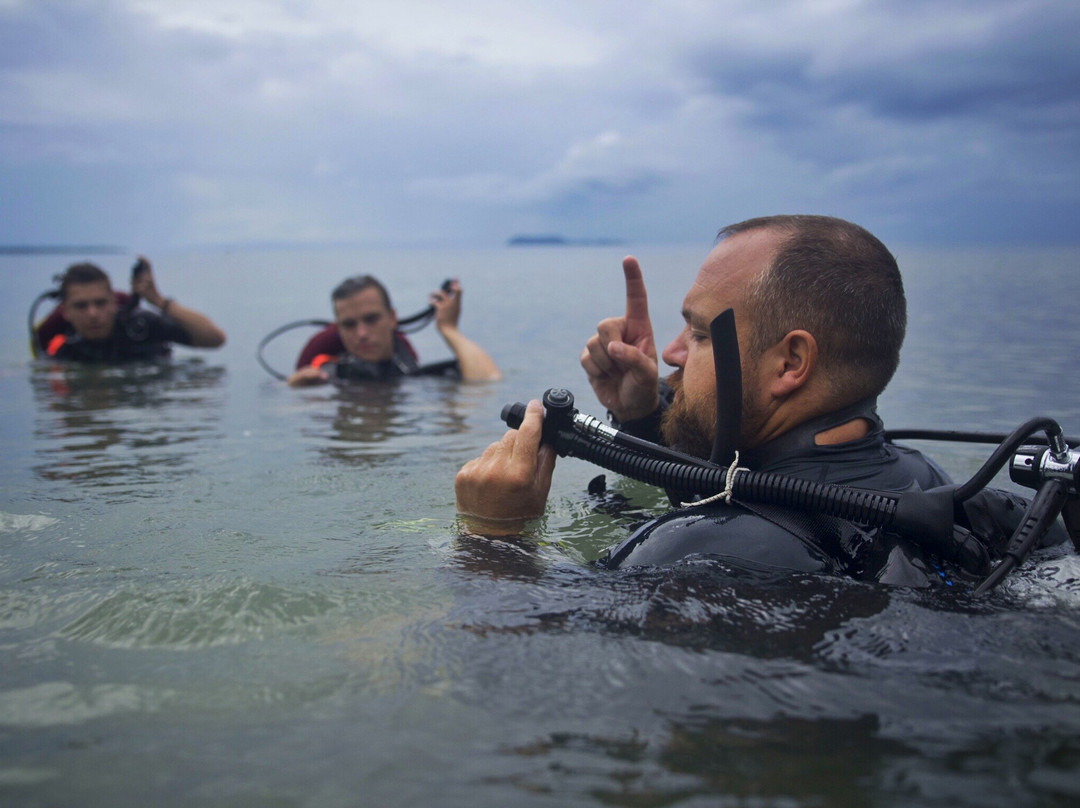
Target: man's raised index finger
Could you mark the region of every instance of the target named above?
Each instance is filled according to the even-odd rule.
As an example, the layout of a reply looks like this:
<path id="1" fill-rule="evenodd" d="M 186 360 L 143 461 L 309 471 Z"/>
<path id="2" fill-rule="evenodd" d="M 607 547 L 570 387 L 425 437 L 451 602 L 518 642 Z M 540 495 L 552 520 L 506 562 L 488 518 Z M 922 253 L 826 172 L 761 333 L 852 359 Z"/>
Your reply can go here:
<path id="1" fill-rule="evenodd" d="M 623 265 L 626 290 L 626 320 L 631 321 L 649 321 L 649 316 L 646 287 L 644 283 L 642 273 L 637 259 L 632 256 L 627 256 L 623 261 Z"/>

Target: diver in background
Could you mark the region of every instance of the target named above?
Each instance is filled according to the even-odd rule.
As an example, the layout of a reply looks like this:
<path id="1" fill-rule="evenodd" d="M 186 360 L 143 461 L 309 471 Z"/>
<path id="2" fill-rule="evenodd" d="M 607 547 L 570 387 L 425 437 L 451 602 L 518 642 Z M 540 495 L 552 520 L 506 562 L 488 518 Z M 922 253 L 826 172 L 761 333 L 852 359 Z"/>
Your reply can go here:
<path id="1" fill-rule="evenodd" d="M 879 240 L 858 225 L 823 216 L 778 216 L 753 219 L 724 228 L 683 301 L 684 327 L 661 355 L 676 370 L 661 383 L 642 270 L 632 256 L 623 260 L 627 300 L 625 316 L 603 320 L 581 354 L 581 363 L 598 398 L 625 432 L 709 459 L 714 439 L 717 395 L 710 322 L 731 307 L 739 335 L 743 399 L 738 463 L 753 470 L 884 491 L 933 488 L 950 483 L 944 472 L 919 452 L 886 442 L 875 401 L 895 372 L 906 327 L 906 301 L 896 260 Z M 926 585 L 937 577 L 930 565 L 905 540 L 825 517 L 810 521 L 778 506 L 722 504 L 677 509 L 644 525 L 607 558 L 607 566 L 670 564 L 694 555 L 735 558 L 759 568 L 839 573 L 896 584 Z M 458 509 L 467 528 L 486 535 L 511 535 L 544 512 L 556 459 L 554 447 L 541 443 L 543 407 L 533 400 L 521 425 L 460 469 L 455 482 Z"/>
<path id="2" fill-rule="evenodd" d="M 357 381 L 392 378 L 429 372 L 419 361 L 411 345 L 398 328 L 398 320 L 385 287 L 369 274 L 346 279 L 333 290 L 331 297 L 335 322 L 309 340 L 298 358 L 295 371 L 286 380 L 291 387 L 322 384 L 331 380 L 331 374 L 323 366 L 333 364 L 337 378 Z M 455 356 L 450 370 L 468 381 L 498 380 L 501 376 L 498 367 L 485 351 L 462 334 L 457 327 L 461 312 L 461 287 L 455 279 L 447 289 L 434 292 L 430 297 L 437 329 Z"/>
<path id="3" fill-rule="evenodd" d="M 57 359 L 81 362 L 119 362 L 160 358 L 170 354 L 170 342 L 201 348 L 217 348 L 225 342 L 226 335 L 206 316 L 162 295 L 158 289 L 149 262 L 141 256 L 133 270 L 130 296 L 114 292 L 107 273 L 91 262 L 71 265 L 60 279 L 60 304 L 35 330 L 35 337 L 45 355 Z M 159 309 L 160 315 L 136 307 L 140 298 Z"/>

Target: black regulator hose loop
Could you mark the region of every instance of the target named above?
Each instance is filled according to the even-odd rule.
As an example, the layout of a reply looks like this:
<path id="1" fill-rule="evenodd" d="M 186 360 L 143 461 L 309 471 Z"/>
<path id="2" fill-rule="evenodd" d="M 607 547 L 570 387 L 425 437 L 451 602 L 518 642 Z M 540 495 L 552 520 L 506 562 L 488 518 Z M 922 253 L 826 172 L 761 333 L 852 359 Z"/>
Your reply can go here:
<path id="1" fill-rule="evenodd" d="M 924 546 L 946 557 L 953 558 L 953 485 L 924 491 L 884 492 L 817 482 L 765 472 L 742 471 L 735 476 L 731 486 L 732 495 L 738 500 L 773 504 L 894 531 L 915 539 Z M 727 483 L 727 468 L 695 466 L 648 456 L 637 451 L 582 436 L 571 430 L 559 430 L 554 445 L 560 455 L 575 456 L 627 477 L 652 485 L 707 497 L 724 491 Z"/>
<path id="2" fill-rule="evenodd" d="M 899 493 L 881 492 L 822 483 L 763 472 L 742 471 L 733 478 L 732 493 L 736 498 L 756 502 L 766 502 L 902 532 L 929 535 L 933 542 L 946 543 L 952 534 L 952 487 Z M 638 449 L 618 445 L 612 442 L 580 434 L 573 426 L 572 394 L 560 389 L 554 397 L 549 390 L 544 399 L 547 411 L 542 439 L 553 446 L 561 456 L 572 456 L 592 462 L 608 470 L 652 485 L 707 497 L 724 491 L 727 485 L 727 469 L 713 464 L 698 465 L 650 455 Z M 525 404 L 507 404 L 502 411 L 502 418 L 512 428 L 518 428 L 524 416 Z"/>
<path id="3" fill-rule="evenodd" d="M 257 346 L 256 358 L 260 365 L 271 375 L 280 380 L 286 380 L 288 377 L 271 367 L 263 357 L 263 350 L 267 344 L 281 334 L 293 329 L 306 326 L 320 327 L 324 328 L 332 324 L 329 320 L 300 320 L 278 327 L 265 336 Z"/>
<path id="4" fill-rule="evenodd" d="M 1052 446 L 1062 435 L 1061 426 L 1054 420 L 1047 417 L 1038 417 L 1029 420 L 1017 427 L 994 451 L 988 459 L 972 478 L 957 488 L 954 497 L 958 505 L 989 485 L 993 478 L 1032 435 L 1039 431 L 1045 431 Z"/>
<path id="5" fill-rule="evenodd" d="M 821 514 L 898 533 L 940 557 L 960 563 L 969 555 L 953 534 L 957 513 L 962 503 L 987 486 L 1011 456 L 1020 482 L 1039 491 L 1009 543 L 1005 559 L 976 590 L 977 595 L 995 586 L 1010 570 L 1022 563 L 1052 525 L 1070 496 L 1075 497 L 1080 483 L 1080 455 L 1067 447 L 1058 423 L 1050 418 L 1033 418 L 1012 431 L 969 482 L 922 491 L 886 492 L 822 483 L 765 472 L 739 470 L 730 482 L 730 493 L 738 500 L 771 504 Z M 654 486 L 708 497 L 728 490 L 728 468 L 686 457 L 672 450 L 628 436 L 609 427 L 597 427 L 590 416 L 582 416 L 573 408 L 573 395 L 561 388 L 547 391 L 543 399 L 546 412 L 542 438 L 562 456 L 575 456 L 614 472 Z M 501 417 L 511 428 L 519 428 L 526 409 L 523 403 L 505 405 Z M 1021 444 L 1039 430 L 1045 431 L 1049 448 L 1042 450 Z M 1052 455 L 1053 463 L 1045 460 L 1042 455 Z"/>
<path id="6" fill-rule="evenodd" d="M 406 334 L 414 333 L 425 327 L 434 319 L 435 313 L 435 308 L 433 304 L 429 306 L 413 315 L 402 318 L 398 320 L 398 330 Z M 449 294 L 452 289 L 453 280 L 448 278 L 442 283 L 440 288 L 444 293 Z"/>
<path id="7" fill-rule="evenodd" d="M 29 311 L 28 322 L 31 354 L 34 359 L 40 358 L 41 352 L 38 340 L 37 328 L 35 322 L 36 316 L 36 312 L 41 303 L 47 299 L 59 300 L 61 295 L 61 288 L 54 288 L 41 293 L 32 303 Z"/>

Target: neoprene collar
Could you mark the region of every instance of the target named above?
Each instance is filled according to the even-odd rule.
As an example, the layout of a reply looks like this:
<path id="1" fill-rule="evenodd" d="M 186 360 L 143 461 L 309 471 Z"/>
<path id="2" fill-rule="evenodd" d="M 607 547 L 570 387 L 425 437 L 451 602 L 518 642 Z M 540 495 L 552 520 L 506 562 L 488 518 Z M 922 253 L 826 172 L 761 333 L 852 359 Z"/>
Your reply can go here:
<path id="1" fill-rule="evenodd" d="M 877 397 L 873 396 L 831 412 L 813 418 L 789 430 L 771 441 L 740 453 L 740 464 L 758 470 L 766 467 L 777 460 L 810 450 L 819 450 L 824 448 L 815 443 L 816 435 L 860 418 L 870 423 L 870 430 L 863 437 L 837 446 L 853 446 L 869 445 L 879 441 L 884 431 L 884 425 L 877 412 Z"/>

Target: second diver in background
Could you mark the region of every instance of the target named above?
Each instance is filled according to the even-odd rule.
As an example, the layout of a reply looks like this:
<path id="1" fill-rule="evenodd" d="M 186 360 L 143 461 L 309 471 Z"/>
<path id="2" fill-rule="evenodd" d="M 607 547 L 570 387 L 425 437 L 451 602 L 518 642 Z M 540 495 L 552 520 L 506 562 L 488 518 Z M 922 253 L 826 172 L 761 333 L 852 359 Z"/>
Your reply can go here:
<path id="1" fill-rule="evenodd" d="M 419 361 L 416 353 L 398 326 L 398 319 L 385 287 L 369 274 L 346 279 L 333 290 L 331 298 L 335 321 L 309 340 L 297 360 L 296 369 L 285 381 L 293 387 L 328 383 L 334 376 L 343 380 L 384 379 L 430 372 Z M 436 328 L 455 356 L 448 369 L 469 382 L 500 379 L 499 369 L 487 352 L 462 334 L 458 327 L 461 310 L 461 286 L 455 279 L 444 288 L 433 293 L 430 297 Z"/>

